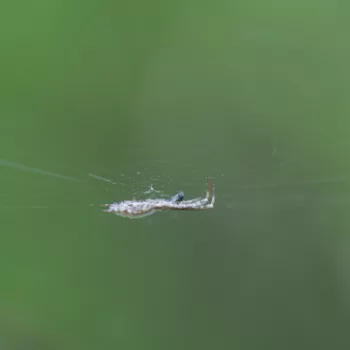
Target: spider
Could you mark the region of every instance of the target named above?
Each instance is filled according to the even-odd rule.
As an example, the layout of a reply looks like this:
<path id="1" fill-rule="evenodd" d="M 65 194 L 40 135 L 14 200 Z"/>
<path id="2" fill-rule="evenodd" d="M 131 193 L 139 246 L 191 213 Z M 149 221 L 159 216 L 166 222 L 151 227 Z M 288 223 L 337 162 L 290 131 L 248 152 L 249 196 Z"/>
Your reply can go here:
<path id="1" fill-rule="evenodd" d="M 208 177 L 208 187 L 205 199 L 201 197 L 185 201 L 183 192 L 178 193 L 169 200 L 163 199 L 130 200 L 108 204 L 102 204 L 107 208 L 104 212 L 114 213 L 117 215 L 130 218 L 140 218 L 154 214 L 156 211 L 177 210 L 204 210 L 214 208 L 215 198 L 215 183 L 212 187 L 212 195 L 211 202 L 209 202 L 210 196 L 210 183 Z"/>

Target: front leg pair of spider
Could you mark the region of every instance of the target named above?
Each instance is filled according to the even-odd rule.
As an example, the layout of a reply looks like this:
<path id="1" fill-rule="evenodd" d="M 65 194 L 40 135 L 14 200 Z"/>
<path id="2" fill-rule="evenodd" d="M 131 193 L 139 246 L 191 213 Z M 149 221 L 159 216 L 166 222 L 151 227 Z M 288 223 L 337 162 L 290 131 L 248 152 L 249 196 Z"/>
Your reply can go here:
<path id="1" fill-rule="evenodd" d="M 215 184 L 213 184 L 212 189 L 212 194 L 211 203 L 210 200 L 210 183 L 209 178 L 207 178 L 208 182 L 208 186 L 206 196 L 207 197 L 203 198 L 199 197 L 194 199 L 178 202 L 177 201 L 176 205 L 171 205 L 171 207 L 165 206 L 163 205 L 161 209 L 160 207 L 159 209 L 168 210 L 202 210 L 214 208 L 215 200 Z"/>

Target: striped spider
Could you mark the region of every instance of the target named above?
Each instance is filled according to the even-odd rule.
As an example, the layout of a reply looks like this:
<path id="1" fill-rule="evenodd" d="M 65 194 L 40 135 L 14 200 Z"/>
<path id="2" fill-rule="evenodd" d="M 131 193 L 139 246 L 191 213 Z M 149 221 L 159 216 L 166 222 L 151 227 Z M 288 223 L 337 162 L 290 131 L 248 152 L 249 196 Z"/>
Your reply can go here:
<path id="1" fill-rule="evenodd" d="M 120 216 L 131 218 L 140 218 L 151 215 L 157 211 L 176 210 L 204 210 L 214 208 L 215 198 L 215 185 L 212 186 L 212 195 L 211 202 L 209 202 L 210 196 L 210 183 L 208 177 L 208 187 L 205 199 L 201 197 L 184 201 L 184 193 L 180 192 L 168 200 L 164 199 L 131 200 L 101 205 L 107 207 L 106 212 L 113 213 Z"/>

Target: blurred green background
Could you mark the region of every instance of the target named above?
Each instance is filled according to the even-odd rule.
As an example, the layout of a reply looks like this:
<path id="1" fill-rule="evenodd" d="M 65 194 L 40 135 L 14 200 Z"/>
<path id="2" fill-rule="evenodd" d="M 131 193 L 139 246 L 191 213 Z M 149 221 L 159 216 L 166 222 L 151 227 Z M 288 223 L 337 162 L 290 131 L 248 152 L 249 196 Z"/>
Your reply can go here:
<path id="1" fill-rule="evenodd" d="M 3 2 L 0 6 L 0 172 L 1 187 L 0 206 L 0 349 L 245 349 L 349 349 L 350 299 L 349 175 L 350 79 L 349 4 L 339 1 L 228 1 L 206 2 L 195 0 L 166 2 L 162 1 L 35 1 Z M 141 220 L 130 220 L 102 213 L 96 204 L 157 195 L 169 196 L 182 189 L 187 199 L 205 194 L 207 174 L 217 183 L 217 204 L 214 210 L 203 212 L 160 213 Z M 150 185 L 162 192 L 147 194 Z"/>

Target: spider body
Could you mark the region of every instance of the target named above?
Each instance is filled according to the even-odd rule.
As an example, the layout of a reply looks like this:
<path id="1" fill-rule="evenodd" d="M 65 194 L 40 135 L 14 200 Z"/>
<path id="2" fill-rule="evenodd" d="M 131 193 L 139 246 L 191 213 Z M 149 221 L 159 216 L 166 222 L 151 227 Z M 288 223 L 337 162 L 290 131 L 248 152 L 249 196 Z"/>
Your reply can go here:
<path id="1" fill-rule="evenodd" d="M 208 186 L 206 198 L 197 198 L 185 201 L 183 191 L 174 196 L 170 200 L 162 199 L 131 200 L 102 205 L 108 208 L 104 211 L 106 212 L 113 213 L 120 216 L 131 218 L 140 218 L 151 215 L 157 211 L 176 210 L 204 210 L 214 208 L 215 200 L 215 185 L 213 185 L 213 191 L 211 201 L 209 203 L 210 195 L 210 184 L 208 178 Z"/>

